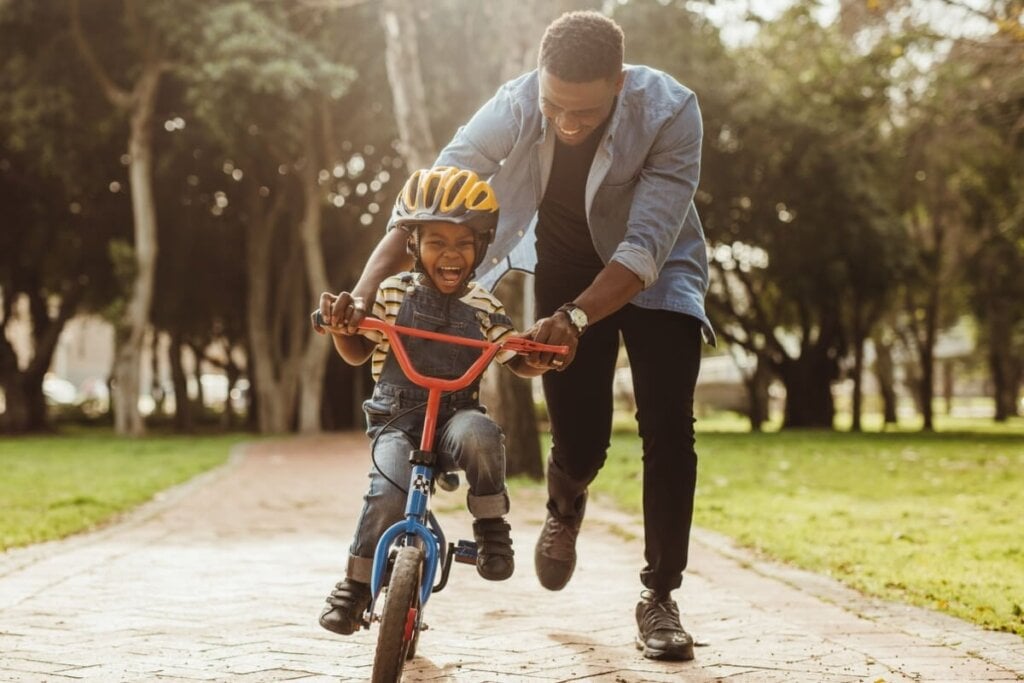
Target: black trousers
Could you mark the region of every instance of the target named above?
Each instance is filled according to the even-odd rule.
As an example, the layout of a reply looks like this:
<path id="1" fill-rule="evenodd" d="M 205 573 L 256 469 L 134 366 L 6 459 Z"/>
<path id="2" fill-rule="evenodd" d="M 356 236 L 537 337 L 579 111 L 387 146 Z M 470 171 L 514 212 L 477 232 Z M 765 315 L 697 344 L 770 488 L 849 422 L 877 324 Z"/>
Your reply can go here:
<path id="1" fill-rule="evenodd" d="M 640 574 L 643 585 L 658 592 L 679 588 L 686 567 L 696 481 L 697 456 L 694 447 L 693 395 L 699 369 L 702 338 L 699 320 L 691 316 L 669 311 L 645 309 L 628 303 L 623 309 L 591 326 L 581 338 L 573 363 L 564 372 L 549 371 L 542 376 L 553 440 L 549 466 L 549 506 L 563 514 L 572 514 L 577 499 L 604 464 L 610 441 L 613 406 L 613 379 L 621 338 L 625 345 L 631 367 L 643 461 L 643 498 L 646 565 Z M 538 318 L 547 316 L 564 303 L 573 299 L 584 288 L 556 277 L 544 278 L 538 273 L 536 292 Z"/>

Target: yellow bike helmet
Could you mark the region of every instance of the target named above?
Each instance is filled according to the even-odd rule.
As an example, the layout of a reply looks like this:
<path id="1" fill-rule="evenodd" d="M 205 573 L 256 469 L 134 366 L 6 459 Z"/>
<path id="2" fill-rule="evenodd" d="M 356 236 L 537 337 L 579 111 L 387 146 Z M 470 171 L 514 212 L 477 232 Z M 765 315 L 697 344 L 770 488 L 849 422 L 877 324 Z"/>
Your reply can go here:
<path id="1" fill-rule="evenodd" d="M 491 186 L 474 172 L 453 167 L 436 167 L 415 171 L 406 182 L 396 201 L 394 224 L 414 232 L 417 224 L 428 221 L 442 221 L 465 225 L 473 231 L 477 239 L 476 260 L 473 270 L 482 263 L 487 248 L 493 241 L 498 221 L 499 207 L 495 194 Z M 409 246 L 415 258 L 419 261 L 418 250 L 414 239 Z"/>

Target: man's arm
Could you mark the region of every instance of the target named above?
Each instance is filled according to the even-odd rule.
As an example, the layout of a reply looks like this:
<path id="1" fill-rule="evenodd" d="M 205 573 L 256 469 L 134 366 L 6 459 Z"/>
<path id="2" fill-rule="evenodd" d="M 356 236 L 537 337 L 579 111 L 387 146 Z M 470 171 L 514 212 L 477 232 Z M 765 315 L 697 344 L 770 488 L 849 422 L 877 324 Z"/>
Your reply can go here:
<path id="1" fill-rule="evenodd" d="M 624 306 L 645 287 L 637 275 L 616 261 L 612 261 L 599 273 L 590 286 L 581 293 L 573 302 L 587 313 L 590 325 L 609 316 Z M 536 369 L 538 375 L 552 367 L 561 370 L 568 366 L 573 360 L 578 342 L 577 331 L 565 313 L 560 312 L 538 321 L 525 335 L 541 343 L 568 346 L 570 351 L 564 360 L 545 353 L 536 353 L 523 357 L 527 366 Z"/>
<path id="2" fill-rule="evenodd" d="M 413 264 L 413 259 L 406 249 L 408 234 L 404 229 L 396 228 L 388 231 L 372 252 L 357 283 L 351 292 L 341 292 L 334 301 L 330 309 L 330 316 L 325 316 L 330 326 L 345 326 L 349 334 L 354 334 L 359 323 L 367 314 L 366 301 L 374 300 L 381 282 L 389 276 L 411 268 Z M 338 338 L 335 334 L 336 347 Z"/>

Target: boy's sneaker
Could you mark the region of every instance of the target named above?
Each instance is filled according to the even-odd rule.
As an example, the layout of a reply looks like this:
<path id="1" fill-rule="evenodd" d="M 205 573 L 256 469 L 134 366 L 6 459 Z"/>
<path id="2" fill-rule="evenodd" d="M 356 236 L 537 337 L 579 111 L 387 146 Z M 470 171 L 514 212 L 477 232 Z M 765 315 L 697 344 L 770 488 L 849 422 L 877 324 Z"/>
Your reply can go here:
<path id="1" fill-rule="evenodd" d="M 371 601 L 370 588 L 367 584 L 346 578 L 341 582 L 337 583 L 334 589 L 326 599 L 327 603 L 319 618 L 320 625 L 327 630 L 343 635 L 349 635 L 360 629 L 364 625 L 363 616 Z"/>
<path id="2" fill-rule="evenodd" d="M 676 660 L 688 661 L 694 658 L 694 645 L 692 637 L 683 629 L 680 620 L 678 606 L 668 595 L 659 595 L 652 591 L 646 590 L 641 593 L 641 599 L 636 608 L 636 617 L 638 628 L 636 643 L 637 649 L 643 650 L 643 656 L 649 659 Z"/>
<path id="3" fill-rule="evenodd" d="M 576 552 L 575 545 L 586 507 L 587 493 L 586 490 L 576 501 L 577 515 L 560 515 L 552 511 L 555 505 L 549 502 L 547 515 L 535 549 L 535 568 L 538 579 L 544 588 L 554 591 L 561 590 L 568 582 L 572 576 L 576 565 Z"/>
<path id="4" fill-rule="evenodd" d="M 473 526 L 474 538 L 477 544 L 477 572 L 485 579 L 493 581 L 505 580 L 512 576 L 514 569 L 512 542 L 510 534 L 510 525 L 502 518 L 474 519 Z"/>

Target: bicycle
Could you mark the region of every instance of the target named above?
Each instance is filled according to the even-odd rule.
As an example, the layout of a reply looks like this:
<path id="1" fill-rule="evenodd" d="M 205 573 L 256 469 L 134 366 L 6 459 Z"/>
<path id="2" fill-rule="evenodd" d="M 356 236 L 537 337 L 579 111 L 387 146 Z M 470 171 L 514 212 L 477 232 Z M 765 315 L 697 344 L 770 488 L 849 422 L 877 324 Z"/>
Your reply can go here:
<path id="1" fill-rule="evenodd" d="M 392 351 L 407 379 L 429 391 L 420 448 L 411 450 L 409 462 L 413 463 L 404 518 L 384 531 L 376 546 L 371 577 L 371 601 L 362 621 L 368 629 L 375 620 L 380 622 L 372 674 L 373 683 L 389 683 L 400 680 L 405 661 L 414 658 L 420 632 L 424 630 L 423 611 L 430 596 L 447 586 L 452 561 L 475 565 L 477 550 L 475 541 L 462 540 L 448 544 L 439 523 L 428 507 L 437 482 L 445 489 L 454 490 L 458 482 L 435 477 L 436 455 L 433 451 L 437 416 L 442 394 L 466 388 L 481 375 L 500 350 L 512 350 L 520 354 L 543 352 L 565 355 L 568 347 L 542 344 L 525 338 L 515 337 L 496 343 L 401 326 L 368 317 L 359 322 L 359 329 L 376 330 L 388 337 Z M 480 348 L 482 354 L 458 379 L 444 379 L 423 375 L 415 369 L 401 341 L 404 335 Z M 329 329 L 318 310 L 315 314 L 319 325 Z M 377 608 L 385 586 L 383 602 L 378 615 Z"/>

